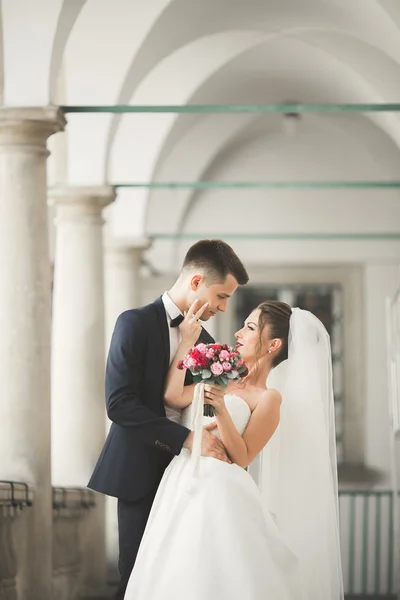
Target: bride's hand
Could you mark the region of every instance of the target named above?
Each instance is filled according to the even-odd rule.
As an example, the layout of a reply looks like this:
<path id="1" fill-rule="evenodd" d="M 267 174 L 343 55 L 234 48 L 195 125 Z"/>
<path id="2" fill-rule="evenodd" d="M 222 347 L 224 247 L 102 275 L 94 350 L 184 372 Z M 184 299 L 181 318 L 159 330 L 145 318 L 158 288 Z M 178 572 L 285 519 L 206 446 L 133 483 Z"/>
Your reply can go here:
<path id="1" fill-rule="evenodd" d="M 225 411 L 226 407 L 224 398 L 226 391 L 225 389 L 218 385 L 210 384 L 206 384 L 204 394 L 204 402 L 213 406 L 216 410 L 217 416 Z"/>
<path id="2" fill-rule="evenodd" d="M 184 320 L 182 322 L 179 326 L 179 330 L 181 334 L 182 338 L 182 342 L 191 346 L 195 344 L 199 337 L 201 332 L 202 327 L 199 321 L 203 313 L 207 307 L 209 303 L 206 303 L 198 309 L 199 300 L 195 300 L 187 312 L 184 316 Z"/>

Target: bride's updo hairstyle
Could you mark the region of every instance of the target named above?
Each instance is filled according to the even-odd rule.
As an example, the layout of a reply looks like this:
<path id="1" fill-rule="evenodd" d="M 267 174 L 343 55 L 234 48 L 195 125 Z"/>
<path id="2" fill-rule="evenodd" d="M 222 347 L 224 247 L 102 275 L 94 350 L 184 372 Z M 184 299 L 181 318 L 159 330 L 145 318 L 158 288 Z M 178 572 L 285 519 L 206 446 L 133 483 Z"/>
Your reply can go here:
<path id="1" fill-rule="evenodd" d="M 267 301 L 262 303 L 256 308 L 260 310 L 259 323 L 259 340 L 256 349 L 256 364 L 260 358 L 262 347 L 262 336 L 264 328 L 268 326 L 268 337 L 272 339 L 279 339 L 283 342 L 280 348 L 275 354 L 272 363 L 272 368 L 276 367 L 282 362 L 288 358 L 288 343 L 290 319 L 292 312 L 291 307 L 286 303 L 278 301 Z"/>

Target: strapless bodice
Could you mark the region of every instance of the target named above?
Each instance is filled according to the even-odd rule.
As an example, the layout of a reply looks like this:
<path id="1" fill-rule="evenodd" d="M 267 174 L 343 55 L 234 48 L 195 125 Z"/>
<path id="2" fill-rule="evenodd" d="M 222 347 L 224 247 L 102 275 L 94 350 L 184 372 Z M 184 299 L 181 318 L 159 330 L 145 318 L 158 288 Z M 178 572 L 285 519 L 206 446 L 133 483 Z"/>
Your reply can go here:
<path id="1" fill-rule="evenodd" d="M 236 428 L 241 436 L 243 434 L 249 421 L 251 414 L 249 406 L 243 399 L 236 395 L 226 394 L 225 397 L 225 403 Z M 192 430 L 193 409 L 193 405 L 191 405 L 182 411 L 181 420 L 182 424 Z M 215 420 L 215 418 L 207 417 L 203 417 L 203 426 Z M 217 431 L 215 435 L 219 436 Z"/>

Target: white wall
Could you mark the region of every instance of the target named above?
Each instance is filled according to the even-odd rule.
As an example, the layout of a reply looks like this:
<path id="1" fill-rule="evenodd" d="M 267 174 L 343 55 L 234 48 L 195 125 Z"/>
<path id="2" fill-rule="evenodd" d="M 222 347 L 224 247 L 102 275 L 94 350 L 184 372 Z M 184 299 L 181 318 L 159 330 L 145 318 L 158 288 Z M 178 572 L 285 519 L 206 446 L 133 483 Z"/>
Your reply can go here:
<path id="1" fill-rule="evenodd" d="M 367 464 L 383 472 L 385 476 L 382 485 L 389 483 L 390 477 L 389 433 L 387 367 L 386 342 L 385 300 L 394 293 L 400 284 L 399 267 L 393 264 L 382 264 L 366 265 L 364 272 L 364 293 L 365 315 L 364 325 L 365 329 L 365 425 L 365 455 Z"/>

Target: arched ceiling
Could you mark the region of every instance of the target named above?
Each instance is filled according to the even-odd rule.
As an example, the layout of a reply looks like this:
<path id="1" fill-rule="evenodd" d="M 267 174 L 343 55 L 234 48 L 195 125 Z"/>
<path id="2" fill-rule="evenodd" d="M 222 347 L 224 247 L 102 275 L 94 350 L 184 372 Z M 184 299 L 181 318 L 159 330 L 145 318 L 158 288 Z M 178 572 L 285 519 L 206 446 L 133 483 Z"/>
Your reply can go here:
<path id="1" fill-rule="evenodd" d="M 297 37 L 286 37 L 265 41 L 235 57 L 208 80 L 190 99 L 190 103 L 199 103 L 205 96 L 211 103 L 278 103 L 287 100 L 302 102 L 360 102 L 362 98 L 369 97 L 371 102 L 381 102 L 383 97 L 391 96 L 393 102 L 400 91 L 399 81 L 387 81 L 387 95 L 381 87 L 365 81 L 361 75 L 352 69 L 351 58 L 357 53 L 349 54 L 349 63 L 345 63 L 329 51 L 321 50 Z M 221 150 L 233 143 L 237 143 L 236 131 L 244 126 L 246 135 L 259 133 L 259 127 L 249 129 L 249 124 L 255 120 L 281 130 L 281 115 L 255 116 L 251 119 L 236 115 L 199 117 L 191 118 L 185 115 L 177 118 L 174 125 L 165 141 L 152 177 L 160 181 L 196 180 L 205 178 L 203 158 L 207 161 L 207 169 Z M 397 115 L 371 114 L 364 116 L 352 115 L 305 115 L 302 119 L 303 132 L 311 122 L 314 136 L 318 130 L 320 136 L 324 135 L 329 146 L 335 127 L 342 131 L 345 147 L 349 153 L 366 149 L 387 166 L 382 169 L 382 176 L 396 178 L 396 171 L 400 142 L 400 122 Z M 160 229 L 160 214 L 164 215 L 161 221 L 164 229 L 173 221 L 178 228 L 181 216 L 186 210 L 186 201 L 194 195 L 188 190 L 175 193 L 173 218 L 163 203 L 163 191 L 151 191 L 147 206 L 147 231 L 152 232 Z M 355 41 L 355 47 L 364 52 L 371 61 L 373 52 L 374 64 L 382 68 L 387 57 L 363 43 Z M 360 179 L 369 178 L 370 166 L 363 162 L 348 179 Z M 333 166 L 328 178 L 339 179 L 344 176 L 339 165 Z M 338 36 L 338 44 L 348 41 L 347 36 Z M 354 138 L 349 145 L 346 139 L 350 130 Z M 387 140 L 386 148 L 382 148 L 382 137 Z M 196 177 L 190 167 L 191 162 L 196 172 Z M 286 162 L 288 179 L 290 167 Z M 206 125 L 207 121 L 212 122 L 212 127 Z M 185 140 L 184 144 L 179 144 L 180 140 Z M 390 59 L 389 65 L 395 67 Z"/>
<path id="2" fill-rule="evenodd" d="M 49 103 L 52 84 L 50 79 L 52 73 L 56 77 L 55 69 L 60 69 L 60 63 L 69 31 L 85 0 L 74 0 L 70 2 L 59 0 L 38 0 L 34 2 L 26 2 L 22 0 L 1 0 L 1 17 L 3 32 L 3 102 L 6 106 L 44 106 Z"/>
<path id="3" fill-rule="evenodd" d="M 271 115 L 249 116 L 239 121 L 236 115 L 230 115 L 221 125 L 219 116 L 212 115 L 198 123 L 175 144 L 157 172 L 156 181 L 180 181 L 184 173 L 188 181 L 225 179 L 220 171 L 221 165 L 229 161 L 238 153 L 242 155 L 241 161 L 245 164 L 248 146 L 255 142 L 259 143 L 259 151 L 264 158 L 264 172 L 255 176 L 248 164 L 241 176 L 237 172 L 227 180 L 251 179 L 268 181 L 281 180 L 332 180 L 345 179 L 352 180 L 397 179 L 399 170 L 397 145 L 377 126 L 361 116 L 347 115 L 309 115 L 302 117 L 296 125 L 296 139 L 286 135 L 282 116 Z M 153 190 L 149 195 L 147 210 L 146 230 L 151 234 L 162 232 L 169 233 L 183 231 L 188 216 L 195 203 L 205 192 L 196 192 L 191 189 L 173 190 Z M 302 144 L 307 145 L 307 156 L 299 171 L 299 160 L 302 155 Z M 282 162 L 283 168 L 277 169 L 276 154 Z M 380 200 L 382 192 L 375 191 L 376 198 Z M 319 154 L 322 148 L 324 153 L 323 160 Z M 253 191 L 246 194 L 251 198 Z M 183 162 L 186 167 L 182 173 Z M 399 193 L 393 192 L 397 198 Z"/>
<path id="4" fill-rule="evenodd" d="M 21 0 L 2 0 L 1 7 L 4 104 L 17 106 L 42 105 L 55 101 L 65 104 L 143 104 L 324 102 L 398 102 L 400 91 L 400 9 L 398 0 L 264 0 L 203 0 L 200 4 L 183 0 L 156 0 L 140 3 L 123 0 L 38 0 L 32 4 Z M 246 153 L 257 147 L 267 159 L 279 154 L 289 141 L 282 138 L 280 115 L 123 115 L 71 115 L 67 116 L 65 183 L 87 185 L 133 181 L 177 179 L 191 180 L 230 171 L 225 161 L 245 163 Z M 350 178 L 349 164 L 360 177 L 395 177 L 399 162 L 400 122 L 398 114 L 377 113 L 365 115 L 306 115 L 301 122 L 301 140 L 315 138 L 318 152 L 309 152 L 303 173 L 325 173 L 323 155 L 331 157 L 330 178 Z M 111 210 L 124 236 L 146 225 L 148 232 L 156 231 L 165 210 L 166 192 L 126 191 Z M 191 216 L 194 203 L 209 195 L 180 192 L 175 195 L 177 209 L 173 219 L 168 216 L 161 223 L 171 232 L 180 230 Z M 293 177 L 297 155 L 286 151 L 286 167 L 280 177 Z M 257 172 L 249 165 L 242 175 L 251 178 Z"/>
<path id="5" fill-rule="evenodd" d="M 255 102 L 281 102 L 282 98 L 307 102 L 326 101 L 328 95 L 330 102 L 357 101 L 343 85 L 344 77 L 351 90 L 356 80 L 359 85 L 358 92 L 365 92 L 372 102 L 371 93 L 375 91 L 375 102 L 384 97 L 386 102 L 396 102 L 400 95 L 400 80 L 398 76 L 398 65 L 377 49 L 343 35 L 333 34 L 336 43 L 330 43 L 331 37 L 328 33 L 322 38 L 320 49 L 324 49 L 326 53 L 304 56 L 304 50 L 311 41 L 312 36 L 303 32 L 302 38 L 305 42 L 301 55 L 303 60 L 297 60 L 299 47 L 295 48 L 286 64 L 280 59 L 281 55 L 275 48 L 265 42 L 244 53 L 208 79 L 190 98 L 190 103 L 199 104 L 205 96 L 213 103 L 222 102 L 250 103 Z M 205 117 L 197 115 L 184 115 L 177 118 L 162 147 L 153 176 L 158 179 L 158 171 L 173 147 L 186 132 Z M 370 114 L 368 116 L 381 124 L 391 137 L 397 127 L 397 116 Z M 358 65 L 360 61 L 370 65 L 370 71 L 374 73 L 369 83 L 362 79 Z M 318 83 L 319 92 L 309 79 L 315 76 L 317 72 L 321 79 Z M 352 51 L 341 59 L 346 44 L 352 45 Z M 333 71 L 338 70 L 340 79 L 338 86 Z M 292 87 L 284 93 L 281 90 L 281 84 Z M 246 86 L 241 82 L 245 71 L 252 71 L 246 74 Z M 327 90 L 320 88 L 327 82 Z M 265 56 L 269 45 L 270 56 Z M 303 85 L 301 89 L 298 85 L 299 79 Z M 303 84 L 307 81 L 311 88 Z M 234 122 L 239 121 L 236 115 Z"/>
<path id="6" fill-rule="evenodd" d="M 306 92 L 311 101 L 318 96 L 314 86 L 321 86 L 321 68 L 336 57 L 338 65 L 330 83 L 330 88 L 343 90 L 342 101 L 353 97 L 355 101 L 389 101 L 396 93 L 396 76 L 400 61 L 400 50 L 396 40 L 398 28 L 393 15 L 393 5 L 372 1 L 366 8 L 364 0 L 323 2 L 316 0 L 271 0 L 267 3 L 254 0 L 244 3 L 240 0 L 206 0 L 201 3 L 189 3 L 184 0 L 158 0 L 140 5 L 122 0 L 78 0 L 74 2 L 65 2 L 59 12 L 58 26 L 53 37 L 57 41 L 51 63 L 53 71 L 59 62 L 60 49 L 65 45 L 63 72 L 66 104 L 160 103 L 186 103 L 201 88 L 208 94 L 200 100 L 208 103 L 211 96 L 218 101 L 224 101 L 215 87 L 203 85 L 210 79 L 215 84 L 215 73 L 224 81 L 225 91 L 230 90 L 229 72 L 235 77 L 237 87 L 247 89 L 247 78 L 251 76 L 252 64 L 247 60 L 240 76 L 230 68 L 223 74 L 223 68 L 254 45 L 255 53 L 247 55 L 250 60 L 256 60 L 262 40 L 270 49 L 270 55 L 289 63 L 296 58 L 292 51 L 295 36 L 314 47 L 314 55 L 321 55 L 320 70 L 310 68 L 307 80 L 293 77 L 293 70 L 280 73 L 278 79 L 267 69 L 264 75 L 264 98 L 275 96 L 279 102 L 290 93 L 299 99 Z M 68 178 L 71 183 L 90 184 L 136 178 L 139 170 L 142 181 L 150 178 L 165 140 L 177 118 L 168 114 L 153 119 L 147 116 L 69 115 L 68 146 L 70 156 L 80 155 L 80 160 L 69 160 Z M 378 89 L 373 80 L 374 73 L 381 84 Z M 350 89 L 340 84 L 345 76 Z M 320 101 L 331 101 L 327 93 Z M 358 94 L 351 94 L 352 88 L 357 88 Z M 146 152 L 142 152 L 145 138 Z M 379 61 L 373 55 L 380 54 Z"/>
<path id="7" fill-rule="evenodd" d="M 1 8 L 1 3 L 0 5 L 0 103 L 3 104 L 4 86 L 4 79 L 3 81 L 4 73 L 4 60 L 3 37 L 3 28 Z"/>

